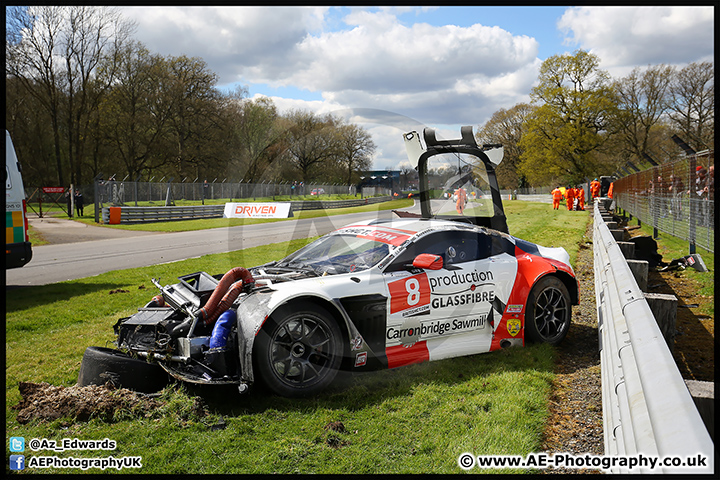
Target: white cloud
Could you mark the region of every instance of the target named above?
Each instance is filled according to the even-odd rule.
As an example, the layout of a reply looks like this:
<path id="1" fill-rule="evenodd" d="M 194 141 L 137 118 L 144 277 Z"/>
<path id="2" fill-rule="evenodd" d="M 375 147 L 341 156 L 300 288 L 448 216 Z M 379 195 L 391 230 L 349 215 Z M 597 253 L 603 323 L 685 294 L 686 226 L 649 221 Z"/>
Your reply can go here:
<path id="1" fill-rule="evenodd" d="M 337 111 L 346 108 L 341 105 L 323 100 L 307 100 L 283 97 L 275 96 L 268 96 L 280 112 L 287 112 L 293 110 L 301 110 L 312 111 L 319 115 L 323 115 Z M 252 99 L 256 99 L 260 97 L 265 97 L 265 95 L 258 94 L 253 95 Z"/>
<path id="2" fill-rule="evenodd" d="M 558 23 L 558 27 L 570 35 L 568 40 L 599 56 L 604 68 L 611 69 L 625 67 L 624 71 L 635 66 L 645 66 L 651 64 L 670 64 L 683 65 L 696 61 L 712 60 L 714 52 L 714 7 L 582 7 L 568 9 Z"/>
<path id="3" fill-rule="evenodd" d="M 202 57 L 224 83 L 235 83 L 248 72 L 261 67 L 272 76 L 273 72 L 284 71 L 292 61 L 294 49 L 309 32 L 321 29 L 326 7 L 124 7 L 123 12 L 138 23 L 137 38 L 148 46 L 152 51 L 165 55 L 184 55 Z"/>
<path id="4" fill-rule="evenodd" d="M 335 104 L 376 108 L 397 112 L 431 123 L 481 124 L 493 113 L 493 108 L 507 107 L 526 99 L 529 86 L 537 77 L 537 42 L 528 36 L 515 36 L 497 27 L 488 27 L 477 24 L 464 28 L 451 25 L 437 27 L 426 24 L 401 25 L 393 15 L 385 11 L 375 13 L 356 11 L 344 18 L 352 29 L 306 37 L 298 49 L 308 61 L 306 66 L 292 73 L 288 82 L 312 90 L 322 91 L 324 99 Z"/>
<path id="5" fill-rule="evenodd" d="M 125 11 L 139 22 L 138 38 L 161 55 L 186 55 L 202 57 L 219 77 L 221 83 L 263 84 L 322 93 L 322 102 L 276 97 L 271 98 L 280 111 L 307 109 L 321 114 L 363 110 L 367 116 L 360 124 L 370 129 L 378 146 L 377 167 L 384 168 L 388 153 L 405 155 L 400 135 L 405 131 L 426 125 L 481 125 L 499 108 L 507 108 L 527 98 L 530 87 L 537 77 L 538 41 L 526 35 L 514 35 L 498 27 L 475 24 L 464 27 L 453 25 L 432 26 L 426 23 L 402 24 L 396 15 L 408 9 L 389 8 L 370 11 L 361 8 L 351 9 L 332 30 L 328 29 L 329 10 L 322 8 L 266 8 L 230 7 L 226 8 L 136 7 Z"/>
<path id="6" fill-rule="evenodd" d="M 476 24 L 468 27 L 436 26 L 419 23 L 409 26 L 402 25 L 395 16 L 396 9 L 385 9 L 375 12 L 354 9 L 343 19 L 348 28 L 334 31 L 322 31 L 327 9 L 228 7 L 224 8 L 134 7 L 124 11 L 139 23 L 138 37 L 154 51 L 164 55 L 189 55 L 202 57 L 225 85 L 237 82 L 287 86 L 322 92 L 333 100 L 363 92 L 367 100 L 390 101 L 403 99 L 418 92 L 453 92 L 464 85 L 491 83 L 493 78 L 509 76 L 535 62 L 538 49 L 537 41 L 525 35 L 515 36 L 499 28 Z"/>
<path id="7" fill-rule="evenodd" d="M 526 36 L 514 36 L 500 28 L 475 25 L 465 28 L 451 25 L 436 27 L 425 24 L 415 24 L 409 27 L 400 24 L 395 17 L 384 12 L 378 13 L 359 12 L 352 15 L 352 29 L 306 37 L 298 49 L 307 61 L 304 67 L 290 73 L 290 82 L 315 90 L 363 90 L 381 94 L 385 93 L 432 90 L 450 88 L 456 79 L 482 76 L 491 77 L 513 71 L 534 60 L 537 54 L 537 41 Z"/>
<path id="8" fill-rule="evenodd" d="M 518 34 L 496 26 L 480 25 L 482 11 L 478 8 L 478 21 L 463 19 L 462 25 L 413 23 L 410 16 L 397 17 L 409 8 L 331 9 L 324 7 L 131 7 L 123 10 L 139 24 L 136 38 L 161 55 L 185 55 L 201 57 L 219 78 L 220 86 L 234 84 L 281 87 L 320 94 L 323 100 L 312 101 L 271 96 L 279 110 L 306 109 L 319 113 L 362 112 L 364 123 L 356 122 L 371 130 L 378 147 L 377 168 L 405 160 L 399 135 L 414 125 L 443 126 L 454 131 L 453 125 L 482 125 L 500 108 L 510 108 L 519 102 L 527 102 L 540 67 L 538 39 L 522 34 L 529 10 L 517 9 Z M 662 63 L 681 64 L 714 58 L 714 13 L 712 7 L 569 7 L 556 26 L 566 34 L 572 49 L 581 48 L 596 53 L 613 76 L 623 76 L 631 67 Z M 342 18 L 337 13 L 348 11 Z"/>

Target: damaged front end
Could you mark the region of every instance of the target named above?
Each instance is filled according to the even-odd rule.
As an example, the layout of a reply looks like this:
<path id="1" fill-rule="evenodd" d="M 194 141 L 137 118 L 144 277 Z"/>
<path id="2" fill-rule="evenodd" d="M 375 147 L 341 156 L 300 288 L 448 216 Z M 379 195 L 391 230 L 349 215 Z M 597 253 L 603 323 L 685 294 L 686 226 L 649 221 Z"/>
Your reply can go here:
<path id="1" fill-rule="evenodd" d="M 246 269 L 237 266 L 218 279 L 203 272 L 186 275 L 179 278 L 179 283 L 163 287 L 153 279 L 161 293 L 130 317 L 121 318 L 114 326 L 118 348 L 136 357 L 158 364 L 174 378 L 191 383 L 212 384 L 239 384 L 241 392 L 247 388 L 243 380 L 238 345 L 238 323 L 235 302 L 248 294 L 255 284 L 254 276 Z"/>

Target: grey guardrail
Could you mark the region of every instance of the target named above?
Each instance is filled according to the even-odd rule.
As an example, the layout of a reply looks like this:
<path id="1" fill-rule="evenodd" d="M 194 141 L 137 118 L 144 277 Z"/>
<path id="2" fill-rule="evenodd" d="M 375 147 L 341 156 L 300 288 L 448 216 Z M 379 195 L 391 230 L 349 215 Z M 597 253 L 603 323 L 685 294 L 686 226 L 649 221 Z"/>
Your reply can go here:
<path id="1" fill-rule="evenodd" d="M 212 218 L 223 217 L 224 205 L 200 205 L 198 206 L 170 206 L 148 207 L 132 207 L 128 206 L 114 207 L 103 207 L 102 212 L 102 222 L 106 224 L 113 223 L 144 223 L 205 218 Z M 119 209 L 120 215 L 119 221 L 115 220 L 111 221 L 111 213 L 112 209 Z"/>
<path id="2" fill-rule="evenodd" d="M 341 208 L 386 202 L 394 198 L 390 196 L 384 196 L 382 197 L 370 197 L 361 199 L 330 201 L 315 200 L 307 201 L 291 201 L 291 207 L 293 211 L 304 210 Z"/>
<path id="3" fill-rule="evenodd" d="M 714 445 L 647 302 L 632 273 L 616 241 L 602 217 L 598 201 L 594 203 L 594 269 L 600 346 L 605 456 L 633 456 L 640 455 L 660 458 L 696 458 L 699 454 L 706 457 L 707 467 L 666 466 L 655 470 L 617 466 L 610 473 L 712 473 L 714 469 Z"/>
<path id="4" fill-rule="evenodd" d="M 223 216 L 225 205 L 174 206 L 140 207 L 125 206 L 117 207 L 102 207 L 102 222 L 106 224 L 110 223 L 111 208 L 118 208 L 120 214 L 119 223 L 145 223 L 204 218 L 219 218 Z M 372 197 L 361 199 L 330 201 L 315 200 L 305 201 L 291 201 L 291 211 L 342 208 L 372 204 L 390 201 L 393 197 L 385 196 L 383 197 Z"/>

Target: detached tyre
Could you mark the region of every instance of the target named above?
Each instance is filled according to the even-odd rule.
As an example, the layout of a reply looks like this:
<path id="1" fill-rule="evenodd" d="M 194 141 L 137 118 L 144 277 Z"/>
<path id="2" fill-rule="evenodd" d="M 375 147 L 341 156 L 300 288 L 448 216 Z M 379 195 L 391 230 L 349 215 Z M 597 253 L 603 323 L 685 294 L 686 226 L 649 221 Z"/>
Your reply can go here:
<path id="1" fill-rule="evenodd" d="M 321 307 L 308 303 L 295 303 L 277 311 L 268 319 L 255 340 L 254 357 L 257 378 L 272 391 L 280 396 L 293 397 L 308 396 L 316 394 L 328 386 L 336 376 L 342 357 L 343 348 L 341 331 L 331 314 Z"/>
<path id="2" fill-rule="evenodd" d="M 528 340 L 532 342 L 540 342 L 555 345 L 559 344 L 567 334 L 571 319 L 571 305 L 570 298 L 567 288 L 561 280 L 553 276 L 547 276 L 540 279 L 532 289 L 528 297 L 526 309 L 525 329 Z"/>
<path id="3" fill-rule="evenodd" d="M 99 385 L 110 383 L 117 388 L 124 388 L 145 393 L 154 393 L 165 387 L 168 383 L 168 375 L 159 365 L 149 363 L 143 360 L 134 358 L 119 350 L 100 347 L 88 347 L 83 356 L 78 378 L 78 386 Z"/>

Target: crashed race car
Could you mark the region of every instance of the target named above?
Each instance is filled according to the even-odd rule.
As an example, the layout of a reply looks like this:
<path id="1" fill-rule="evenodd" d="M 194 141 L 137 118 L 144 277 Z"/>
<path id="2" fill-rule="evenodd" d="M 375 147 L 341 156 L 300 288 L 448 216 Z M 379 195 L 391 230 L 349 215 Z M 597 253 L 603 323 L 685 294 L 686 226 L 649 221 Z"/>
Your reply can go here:
<path id="1" fill-rule="evenodd" d="M 180 277 L 177 284 L 163 286 L 154 281 L 161 292 L 131 317 L 122 318 L 114 325 L 118 350 L 89 346 L 80 369 L 79 384 L 112 383 L 142 391 L 160 390 L 168 376 L 195 384 L 235 384 L 241 393 L 257 382 L 277 394 L 290 397 L 313 395 L 330 385 L 339 370 L 360 371 L 400 367 L 409 364 L 488 352 L 531 341 L 556 345 L 566 336 L 571 320 L 571 306 L 578 303 L 578 285 L 566 251 L 561 248 L 546 248 L 509 235 L 494 170 L 502 157 L 501 146 L 476 146 L 471 127 L 463 127 L 461 140 L 439 141 L 431 129 L 424 130 L 424 146 L 417 132 L 405 133 L 406 150 L 420 173 L 420 214 L 398 210 L 396 219 L 359 222 L 333 231 L 281 260 L 250 268 L 237 267 L 220 276 L 199 272 Z"/>

